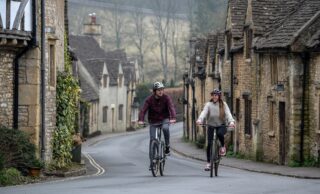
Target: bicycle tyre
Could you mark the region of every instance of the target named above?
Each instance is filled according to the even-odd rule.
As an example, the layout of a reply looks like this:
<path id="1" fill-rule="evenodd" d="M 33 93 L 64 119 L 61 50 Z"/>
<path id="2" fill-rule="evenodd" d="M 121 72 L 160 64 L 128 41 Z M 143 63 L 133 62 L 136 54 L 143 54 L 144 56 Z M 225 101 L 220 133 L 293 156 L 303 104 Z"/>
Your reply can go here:
<path id="1" fill-rule="evenodd" d="M 151 141 L 150 150 L 150 154 L 151 170 L 152 174 L 155 178 L 157 176 L 159 168 L 159 161 L 158 157 L 159 153 L 159 149 L 158 142 L 154 140 Z"/>
<path id="2" fill-rule="evenodd" d="M 217 151 L 216 148 L 216 141 L 213 141 L 211 146 L 211 150 L 210 165 L 210 177 L 213 177 L 213 171 L 215 160 L 215 156 Z"/>
<path id="3" fill-rule="evenodd" d="M 220 160 L 219 156 L 219 152 L 220 144 L 218 143 L 216 143 L 216 152 L 214 158 L 215 158 L 214 167 L 215 172 L 215 176 L 218 176 L 218 169 Z"/>
<path id="4" fill-rule="evenodd" d="M 164 151 L 165 147 L 163 142 L 161 145 L 160 151 L 162 152 L 158 155 L 162 158 L 159 158 L 159 167 L 160 175 L 163 176 L 164 174 L 165 158 Z"/>

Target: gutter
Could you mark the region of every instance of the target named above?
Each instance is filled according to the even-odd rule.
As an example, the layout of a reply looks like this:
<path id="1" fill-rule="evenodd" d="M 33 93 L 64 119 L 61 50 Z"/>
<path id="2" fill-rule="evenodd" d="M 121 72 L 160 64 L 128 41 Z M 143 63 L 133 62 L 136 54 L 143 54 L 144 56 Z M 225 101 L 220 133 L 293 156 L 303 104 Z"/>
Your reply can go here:
<path id="1" fill-rule="evenodd" d="M 41 97 L 41 159 L 44 160 L 45 158 L 45 97 L 46 93 L 45 76 L 45 24 L 45 0 L 41 0 L 41 89 L 40 87 L 41 95 L 40 93 Z"/>

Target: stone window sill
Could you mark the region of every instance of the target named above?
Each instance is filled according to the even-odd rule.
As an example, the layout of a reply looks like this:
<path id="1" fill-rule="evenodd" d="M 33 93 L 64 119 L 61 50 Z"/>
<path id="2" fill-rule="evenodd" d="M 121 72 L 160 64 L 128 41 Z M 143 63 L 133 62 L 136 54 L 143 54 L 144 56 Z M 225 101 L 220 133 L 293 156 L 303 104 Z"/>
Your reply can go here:
<path id="1" fill-rule="evenodd" d="M 268 134 L 269 137 L 275 137 L 275 131 L 269 131 Z"/>

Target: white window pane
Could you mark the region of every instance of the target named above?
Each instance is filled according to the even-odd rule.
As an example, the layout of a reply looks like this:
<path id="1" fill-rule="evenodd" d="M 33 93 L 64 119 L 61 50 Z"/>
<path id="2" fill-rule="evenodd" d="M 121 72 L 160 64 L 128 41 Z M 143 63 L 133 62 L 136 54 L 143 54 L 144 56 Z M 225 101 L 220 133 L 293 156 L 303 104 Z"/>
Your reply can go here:
<path id="1" fill-rule="evenodd" d="M 32 0 L 29 0 L 26 6 L 25 11 L 25 25 L 24 27 L 25 31 L 32 31 Z"/>
<path id="2" fill-rule="evenodd" d="M 6 26 L 6 0 L 0 0 L 0 12 L 2 20 L 3 27 L 5 28 Z"/>
<path id="3" fill-rule="evenodd" d="M 10 18 L 11 22 L 10 20 L 10 29 L 12 29 L 14 21 L 16 17 L 18 9 L 19 9 L 20 3 L 21 2 L 11 1 Z M 20 30 L 20 26 L 19 25 L 18 30 Z"/>

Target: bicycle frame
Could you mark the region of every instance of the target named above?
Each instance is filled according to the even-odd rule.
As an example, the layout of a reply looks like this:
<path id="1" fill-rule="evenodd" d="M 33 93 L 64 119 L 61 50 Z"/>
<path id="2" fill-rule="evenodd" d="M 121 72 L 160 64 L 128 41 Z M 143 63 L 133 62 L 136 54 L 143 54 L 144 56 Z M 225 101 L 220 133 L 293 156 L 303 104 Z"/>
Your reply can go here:
<path id="1" fill-rule="evenodd" d="M 168 123 L 161 123 L 157 124 L 154 124 L 152 125 L 156 127 L 155 138 L 150 141 L 149 153 L 151 162 L 151 170 L 154 177 L 156 177 L 159 169 L 160 172 L 160 175 L 163 176 L 164 168 L 166 157 L 166 156 L 164 153 L 165 143 L 163 139 L 162 138 L 162 125 Z"/>
<path id="2" fill-rule="evenodd" d="M 210 150 L 210 177 L 213 177 L 213 170 L 214 168 L 215 176 L 219 175 L 218 174 L 218 168 L 221 157 L 220 153 L 219 155 L 219 149 L 220 151 L 221 144 L 217 136 L 217 130 L 220 126 L 217 127 L 213 127 L 213 137 Z M 202 126 L 206 126 L 209 127 L 209 125 L 207 124 L 202 124 Z"/>
<path id="3" fill-rule="evenodd" d="M 211 145 L 210 162 L 210 177 L 213 177 L 213 169 L 214 167 L 215 175 L 216 177 L 218 174 L 218 168 L 221 157 L 220 153 L 219 155 L 219 149 L 220 151 L 221 144 L 218 138 L 217 137 L 217 131 L 218 127 L 214 127 L 213 136 L 213 140 Z"/>

